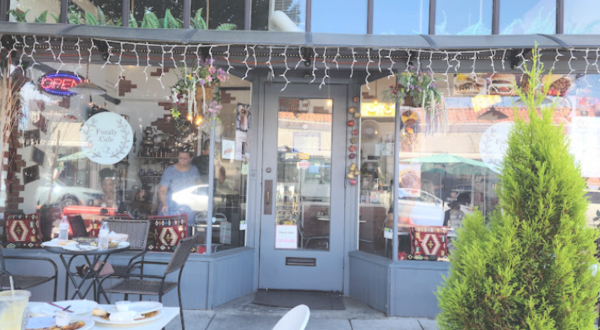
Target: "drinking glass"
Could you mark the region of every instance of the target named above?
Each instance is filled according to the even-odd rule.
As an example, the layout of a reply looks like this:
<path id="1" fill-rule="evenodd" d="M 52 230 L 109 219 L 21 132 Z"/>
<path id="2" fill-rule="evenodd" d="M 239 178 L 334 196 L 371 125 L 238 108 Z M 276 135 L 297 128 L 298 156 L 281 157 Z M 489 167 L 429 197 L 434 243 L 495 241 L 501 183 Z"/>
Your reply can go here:
<path id="1" fill-rule="evenodd" d="M 0 325 L 2 325 L 2 330 L 20 330 L 24 329 L 28 318 L 27 306 L 29 298 L 32 294 L 28 291 L 24 290 L 14 290 L 14 293 L 11 290 L 0 292 Z"/>

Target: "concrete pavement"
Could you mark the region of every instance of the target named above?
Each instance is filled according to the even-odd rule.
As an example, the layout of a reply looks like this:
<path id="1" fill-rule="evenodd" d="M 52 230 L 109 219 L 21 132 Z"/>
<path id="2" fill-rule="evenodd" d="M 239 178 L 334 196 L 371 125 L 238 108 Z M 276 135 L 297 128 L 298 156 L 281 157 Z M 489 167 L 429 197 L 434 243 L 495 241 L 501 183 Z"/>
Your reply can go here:
<path id="1" fill-rule="evenodd" d="M 186 330 L 270 330 L 289 309 L 262 306 L 251 304 L 255 294 L 250 294 L 218 307 L 214 311 L 194 310 L 184 310 Z M 394 330 L 437 330 L 435 320 L 423 318 L 407 318 L 387 317 L 382 313 L 350 298 L 344 297 L 346 309 L 341 311 L 319 310 L 311 310 L 311 315 L 306 330 L 373 330 L 377 329 Z M 179 316 L 165 328 L 169 330 L 181 329 Z"/>

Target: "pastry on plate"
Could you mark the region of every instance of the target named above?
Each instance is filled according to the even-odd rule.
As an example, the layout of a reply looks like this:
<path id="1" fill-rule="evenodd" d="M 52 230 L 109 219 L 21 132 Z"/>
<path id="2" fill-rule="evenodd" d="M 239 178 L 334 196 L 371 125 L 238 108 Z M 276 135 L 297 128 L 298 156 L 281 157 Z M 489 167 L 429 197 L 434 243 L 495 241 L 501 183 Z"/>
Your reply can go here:
<path id="1" fill-rule="evenodd" d="M 511 74 L 495 74 L 491 76 L 491 83 L 489 89 L 490 95 L 510 96 L 515 95 L 514 86 L 516 86 L 516 80 L 515 75 Z"/>
<path id="2" fill-rule="evenodd" d="M 567 75 L 547 75 L 542 78 L 542 83 L 546 84 L 547 82 L 549 85 L 549 87 L 547 95 L 552 96 L 565 96 L 573 85 L 573 81 L 571 77 Z"/>

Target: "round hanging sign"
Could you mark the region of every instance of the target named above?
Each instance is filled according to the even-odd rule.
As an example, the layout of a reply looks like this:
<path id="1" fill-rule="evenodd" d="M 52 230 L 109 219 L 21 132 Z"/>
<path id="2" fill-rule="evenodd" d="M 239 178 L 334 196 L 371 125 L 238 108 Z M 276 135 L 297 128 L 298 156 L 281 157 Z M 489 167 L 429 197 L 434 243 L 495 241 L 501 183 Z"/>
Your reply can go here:
<path id="1" fill-rule="evenodd" d="M 133 135 L 131 127 L 127 121 L 119 114 L 108 112 L 103 112 L 95 115 L 88 119 L 81 128 L 80 138 L 83 152 L 91 161 L 105 165 L 114 164 L 120 161 L 128 155 L 133 145 Z"/>
<path id="2" fill-rule="evenodd" d="M 498 173 L 501 173 L 501 163 L 508 146 L 507 142 L 509 132 L 512 126 L 512 122 L 500 122 L 493 125 L 486 129 L 481 138 L 480 143 L 480 155 L 484 163 L 492 170 Z"/>

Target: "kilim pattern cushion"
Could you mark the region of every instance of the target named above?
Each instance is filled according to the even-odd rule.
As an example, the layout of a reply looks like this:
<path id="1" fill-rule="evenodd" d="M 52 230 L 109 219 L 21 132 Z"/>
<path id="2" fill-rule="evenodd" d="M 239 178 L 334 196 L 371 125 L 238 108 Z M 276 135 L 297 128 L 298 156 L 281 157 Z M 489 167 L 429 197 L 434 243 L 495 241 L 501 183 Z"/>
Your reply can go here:
<path id="1" fill-rule="evenodd" d="M 147 250 L 152 251 L 169 252 L 173 252 L 178 244 L 179 240 L 187 237 L 187 214 L 178 214 L 180 215 L 168 216 L 149 216 L 150 223 L 149 238 L 147 246 Z"/>
<path id="2" fill-rule="evenodd" d="M 447 239 L 448 227 L 440 226 L 410 226 L 411 248 L 411 252 L 406 258 L 410 260 L 436 260 L 441 257 L 445 258 L 448 252 L 447 247 Z"/>
<path id="3" fill-rule="evenodd" d="M 6 216 L 5 226 L 5 230 L 7 234 L 7 248 L 40 248 L 42 240 L 40 214 L 38 213 L 33 213 L 31 214 L 14 214 Z"/>

